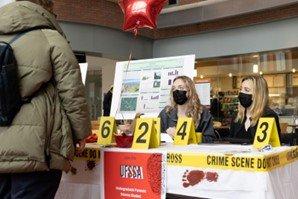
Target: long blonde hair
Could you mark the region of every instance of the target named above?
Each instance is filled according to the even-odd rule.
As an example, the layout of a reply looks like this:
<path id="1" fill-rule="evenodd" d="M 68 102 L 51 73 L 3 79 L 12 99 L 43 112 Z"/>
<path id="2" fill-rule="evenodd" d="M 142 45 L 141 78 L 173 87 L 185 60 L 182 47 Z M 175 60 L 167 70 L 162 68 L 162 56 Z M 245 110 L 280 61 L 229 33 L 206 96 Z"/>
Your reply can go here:
<path id="1" fill-rule="evenodd" d="M 188 91 L 188 102 L 187 100 L 188 105 L 186 115 L 193 118 L 196 125 L 197 126 L 200 122 L 202 110 L 202 106 L 200 102 L 199 97 L 196 91 L 195 86 L 193 82 L 189 77 L 185 76 L 178 76 L 173 80 L 173 84 L 176 80 L 180 79 L 185 83 L 187 91 Z M 174 108 L 177 108 L 177 104 L 175 102 L 173 98 L 173 89 L 171 89 L 170 94 L 170 105 L 167 106 L 166 111 L 169 112 Z"/>
<path id="2" fill-rule="evenodd" d="M 253 85 L 252 90 L 252 103 L 250 107 L 248 108 L 251 114 L 251 126 L 253 126 L 257 124 L 257 122 L 262 115 L 265 108 L 268 107 L 269 99 L 269 95 L 268 86 L 266 80 L 261 76 L 248 76 L 244 78 L 243 77 L 242 82 L 247 81 L 252 81 Z M 238 114 L 235 120 L 235 123 L 239 121 L 243 122 L 245 115 L 245 109 L 239 102 L 238 109 Z"/>

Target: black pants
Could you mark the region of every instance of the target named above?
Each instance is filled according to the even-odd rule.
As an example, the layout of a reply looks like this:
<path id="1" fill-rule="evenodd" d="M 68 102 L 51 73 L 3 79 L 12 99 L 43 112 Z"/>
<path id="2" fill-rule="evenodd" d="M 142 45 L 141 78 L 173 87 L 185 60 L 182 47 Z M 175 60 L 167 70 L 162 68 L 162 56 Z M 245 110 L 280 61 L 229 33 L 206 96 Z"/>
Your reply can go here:
<path id="1" fill-rule="evenodd" d="M 51 171 L 34 172 L 28 173 L 24 173 L 0 174 L 0 199 L 53 199 L 58 189 L 62 174 L 62 170 L 49 170 Z"/>

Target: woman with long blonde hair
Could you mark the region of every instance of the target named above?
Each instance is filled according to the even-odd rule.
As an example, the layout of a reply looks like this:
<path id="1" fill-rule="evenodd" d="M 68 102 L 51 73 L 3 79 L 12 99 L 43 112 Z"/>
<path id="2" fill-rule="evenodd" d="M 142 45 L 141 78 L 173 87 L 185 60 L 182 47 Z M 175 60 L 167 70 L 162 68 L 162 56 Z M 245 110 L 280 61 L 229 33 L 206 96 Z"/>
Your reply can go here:
<path id="1" fill-rule="evenodd" d="M 173 84 L 170 93 L 170 105 L 166 106 L 160 113 L 159 116 L 161 119 L 161 132 L 169 134 L 173 138 L 175 131 L 176 124 L 179 117 L 192 117 L 195 124 L 196 132 L 203 132 L 203 142 L 212 142 L 215 137 L 213 126 L 212 116 L 206 108 L 201 104 L 193 82 L 189 77 L 185 76 L 178 76 L 173 80 Z"/>
<path id="2" fill-rule="evenodd" d="M 277 125 L 278 133 L 280 133 L 280 129 L 278 116 L 273 110 L 269 108 L 269 95 L 268 86 L 266 80 L 261 76 L 248 76 L 243 78 L 240 89 L 240 92 L 238 97 L 239 99 L 238 113 L 234 115 L 231 125 L 230 132 L 230 137 L 247 139 L 252 143 L 254 139 L 258 122 L 260 117 L 274 117 Z"/>

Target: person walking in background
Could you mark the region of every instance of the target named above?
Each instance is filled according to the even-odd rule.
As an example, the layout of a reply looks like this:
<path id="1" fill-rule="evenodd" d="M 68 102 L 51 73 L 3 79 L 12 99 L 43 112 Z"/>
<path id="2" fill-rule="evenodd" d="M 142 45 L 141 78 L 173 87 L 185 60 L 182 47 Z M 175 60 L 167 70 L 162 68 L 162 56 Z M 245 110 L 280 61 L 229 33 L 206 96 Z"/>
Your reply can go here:
<path id="1" fill-rule="evenodd" d="M 0 40 L 8 42 L 18 34 L 23 33 L 18 39 L 11 44 L 18 65 L 19 89 L 21 97 L 31 99 L 28 103 L 23 104 L 20 110 L 14 118 L 10 126 L 0 126 L 0 199 L 18 198 L 27 199 L 37 198 L 50 199 L 54 198 L 60 182 L 62 171 L 69 171 L 71 167 L 70 163 L 76 151 L 81 153 L 85 146 L 84 138 L 91 134 L 91 127 L 84 88 L 78 63 L 66 39 L 53 14 L 53 2 L 49 0 L 30 0 L 10 3 L 0 8 Z"/>
<path id="2" fill-rule="evenodd" d="M 113 91 L 113 87 L 112 85 L 106 94 L 105 92 L 103 103 L 103 109 L 104 111 L 103 116 L 110 116 L 111 105 L 112 101 Z"/>
<path id="3" fill-rule="evenodd" d="M 218 95 L 215 95 L 212 100 L 211 102 L 210 111 L 210 112 L 212 116 L 215 121 L 219 121 L 221 122 L 224 117 L 224 112 L 222 110 L 222 100 L 224 96 L 224 93 L 222 92 L 218 92 Z"/>
<path id="4" fill-rule="evenodd" d="M 166 106 L 160 113 L 159 116 L 161 119 L 161 132 L 169 134 L 173 138 L 175 132 L 175 128 L 179 117 L 192 117 L 194 121 L 195 125 L 195 132 L 202 132 L 202 138 L 203 142 L 212 142 L 216 138 L 215 136 L 212 117 L 208 110 L 201 104 L 193 82 L 189 77 L 185 76 L 178 76 L 173 80 L 173 84 L 170 93 L 170 105 Z"/>
<path id="5" fill-rule="evenodd" d="M 274 117 L 275 119 L 279 136 L 280 136 L 280 128 L 278 115 L 271 109 L 269 107 L 269 95 L 268 86 L 266 80 L 261 76 L 247 76 L 242 79 L 239 96 L 238 95 L 239 101 L 239 105 L 238 109 L 239 111 L 234 114 L 230 128 L 230 137 L 235 138 L 247 139 L 251 143 L 253 143 L 256 132 L 257 125 L 260 117 Z"/>

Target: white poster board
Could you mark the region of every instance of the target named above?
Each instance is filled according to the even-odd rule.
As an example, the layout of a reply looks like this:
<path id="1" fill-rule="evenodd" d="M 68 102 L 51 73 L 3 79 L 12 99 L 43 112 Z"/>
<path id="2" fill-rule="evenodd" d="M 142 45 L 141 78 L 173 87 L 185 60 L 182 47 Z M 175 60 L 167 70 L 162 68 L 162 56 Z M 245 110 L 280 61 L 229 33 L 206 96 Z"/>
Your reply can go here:
<path id="1" fill-rule="evenodd" d="M 116 119 L 132 119 L 137 112 L 145 113 L 145 117 L 157 117 L 159 113 L 165 106 L 169 104 L 169 95 L 173 80 L 176 76 L 185 75 L 193 79 L 194 71 L 194 67 L 195 55 L 189 55 L 185 56 L 181 56 L 161 58 L 130 61 L 129 66 L 127 61 L 123 62 L 117 62 L 114 81 L 114 86 L 111 113 L 110 115 L 116 117 Z"/>
<path id="2" fill-rule="evenodd" d="M 210 83 L 196 83 L 195 85 L 197 93 L 198 93 L 201 104 L 206 105 L 210 105 L 210 92 L 211 88 L 210 87 Z"/>
<path id="3" fill-rule="evenodd" d="M 88 63 L 79 63 L 80 67 L 81 75 L 83 84 L 85 85 L 86 81 L 87 72 L 88 68 Z"/>

